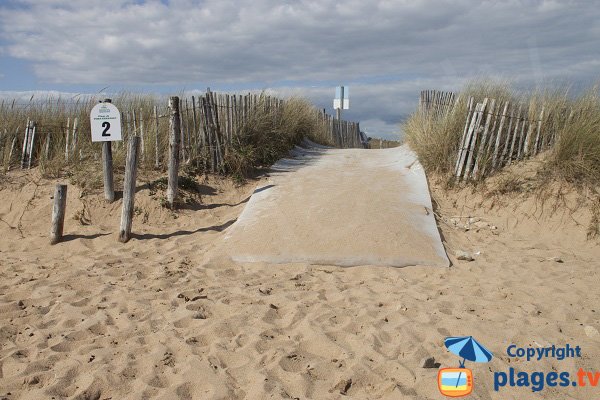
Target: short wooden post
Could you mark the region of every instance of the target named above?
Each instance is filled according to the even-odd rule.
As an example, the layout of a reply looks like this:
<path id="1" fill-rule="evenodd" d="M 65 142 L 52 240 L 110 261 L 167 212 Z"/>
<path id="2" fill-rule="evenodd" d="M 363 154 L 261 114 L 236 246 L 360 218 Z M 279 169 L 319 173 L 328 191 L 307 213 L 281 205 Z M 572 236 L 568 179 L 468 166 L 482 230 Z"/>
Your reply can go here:
<path id="1" fill-rule="evenodd" d="M 64 221 L 67 197 L 67 185 L 61 184 L 57 184 L 55 187 L 54 197 L 54 201 L 52 217 L 50 237 L 50 243 L 53 244 L 59 243 L 61 240 L 63 235 Z"/>
<path id="2" fill-rule="evenodd" d="M 140 143 L 140 136 L 133 135 L 129 140 L 127 156 L 126 160 L 124 186 L 123 193 L 123 201 L 121 221 L 119 236 L 119 241 L 124 243 L 128 241 L 131 236 L 132 222 L 134 210 L 134 202 L 136 183 L 137 166 Z"/>
<path id="3" fill-rule="evenodd" d="M 177 196 L 178 183 L 179 152 L 180 148 L 181 132 L 179 106 L 179 97 L 175 96 L 169 98 L 170 120 L 169 145 L 168 185 L 167 192 L 167 200 L 172 210 Z"/>

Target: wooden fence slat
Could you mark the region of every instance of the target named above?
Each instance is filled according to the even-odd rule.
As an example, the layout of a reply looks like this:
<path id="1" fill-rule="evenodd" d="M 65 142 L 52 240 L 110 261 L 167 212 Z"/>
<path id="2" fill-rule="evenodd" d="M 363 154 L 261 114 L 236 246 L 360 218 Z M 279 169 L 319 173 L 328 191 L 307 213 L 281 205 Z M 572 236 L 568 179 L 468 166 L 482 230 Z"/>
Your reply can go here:
<path id="1" fill-rule="evenodd" d="M 498 158 L 498 153 L 502 137 L 502 133 L 509 105 L 509 101 L 505 102 L 505 103 L 501 118 L 500 123 L 496 137 L 493 154 L 492 165 L 492 169 L 496 169 Z"/>
<path id="2" fill-rule="evenodd" d="M 456 178 L 458 178 L 462 172 L 462 165 L 464 164 L 465 160 L 467 144 L 467 137 L 471 129 L 470 127 L 473 122 L 473 113 L 474 115 L 473 104 L 474 100 L 473 97 L 469 97 L 469 100 L 467 106 L 467 120 L 466 120 L 462 138 L 460 142 L 460 147 L 458 151 L 458 155 L 454 169 Z"/>
<path id="3" fill-rule="evenodd" d="M 528 122 L 527 115 L 527 111 L 525 111 L 522 127 L 521 132 L 519 138 L 518 145 L 517 160 L 521 160 L 522 159 L 524 142 L 525 140 L 525 129 L 529 121 Z"/>
<path id="4" fill-rule="evenodd" d="M 23 141 L 21 160 L 21 169 L 24 169 L 27 161 L 26 158 L 27 154 L 27 150 L 30 132 L 30 126 L 31 122 L 28 118 L 27 122 Z"/>
<path id="5" fill-rule="evenodd" d="M 483 103 L 478 103 L 475 107 L 474 112 L 472 113 L 464 143 L 460 150 L 459 160 L 456 169 L 456 178 L 460 180 L 462 176 L 463 171 L 465 167 L 465 162 L 467 158 L 467 153 L 471 143 L 479 113 L 483 107 Z"/>
<path id="6" fill-rule="evenodd" d="M 517 140 L 518 134 L 519 125 L 521 121 L 521 115 L 522 105 L 519 105 L 519 107 L 516 118 L 516 122 L 514 131 L 512 135 L 512 137 L 509 154 L 508 153 L 507 165 L 511 165 L 515 147 L 515 144 Z"/>
<path id="7" fill-rule="evenodd" d="M 488 133 L 489 128 L 493 114 L 495 110 L 495 104 L 496 100 L 492 99 L 490 103 L 489 111 L 487 113 L 486 122 L 485 120 L 484 130 L 481 138 L 479 147 L 478 152 L 475 157 L 475 165 L 473 171 L 473 178 L 477 179 L 481 161 L 482 157 L 484 157 L 484 151 L 487 139 Z"/>
<path id="8" fill-rule="evenodd" d="M 36 124 L 32 122 L 32 128 L 28 151 L 28 169 L 31 169 L 32 162 L 33 156 L 33 152 L 35 144 L 36 128 Z"/>
<path id="9" fill-rule="evenodd" d="M 480 126 L 483 119 L 483 116 L 487 106 L 488 98 L 485 98 L 483 102 L 479 112 L 477 115 L 475 126 L 472 137 L 468 153 L 467 161 L 465 167 L 464 177 L 465 179 L 469 178 L 472 170 L 472 164 L 474 160 L 476 146 L 479 134 L 482 129 Z"/>
<path id="10" fill-rule="evenodd" d="M 540 138 L 542 121 L 544 116 L 544 107 L 543 105 L 537 123 L 537 131 L 534 146 L 533 155 L 537 155 L 540 150 Z"/>
<path id="11" fill-rule="evenodd" d="M 69 160 L 69 135 L 70 121 L 70 117 L 68 117 L 67 120 L 67 122 L 65 134 L 65 161 L 68 162 Z"/>

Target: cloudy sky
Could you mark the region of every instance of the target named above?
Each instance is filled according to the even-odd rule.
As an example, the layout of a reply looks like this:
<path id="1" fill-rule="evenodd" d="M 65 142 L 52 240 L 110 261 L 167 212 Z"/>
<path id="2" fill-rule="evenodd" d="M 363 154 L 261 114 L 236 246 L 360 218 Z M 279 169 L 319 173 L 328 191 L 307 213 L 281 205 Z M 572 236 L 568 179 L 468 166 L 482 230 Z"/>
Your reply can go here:
<path id="1" fill-rule="evenodd" d="M 239 1 L 217 0 L 0 0 L 0 92 L 5 98 L 15 92 L 49 90 L 74 93 L 95 93 L 108 85 L 107 92 L 125 90 L 165 94 L 207 88 L 226 91 L 271 90 L 282 95 L 301 94 L 331 113 L 335 85 L 350 86 L 351 107 L 343 117 L 360 121 L 363 129 L 373 136 L 392 137 L 399 131 L 399 124 L 417 105 L 420 89 L 458 90 L 468 80 L 479 77 L 493 77 L 512 80 L 517 85 L 531 86 L 566 80 L 582 87 L 600 79 L 600 1 L 538 0 L 474 1 L 400 0 L 396 1 L 266 0 Z"/>

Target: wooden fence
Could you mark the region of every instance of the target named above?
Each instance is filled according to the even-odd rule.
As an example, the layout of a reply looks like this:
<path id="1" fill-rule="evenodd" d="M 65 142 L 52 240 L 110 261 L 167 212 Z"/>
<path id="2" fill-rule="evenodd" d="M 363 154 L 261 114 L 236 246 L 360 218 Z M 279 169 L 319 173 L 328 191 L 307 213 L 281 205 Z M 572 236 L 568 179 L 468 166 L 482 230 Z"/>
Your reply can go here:
<path id="1" fill-rule="evenodd" d="M 472 97 L 468 97 L 467 102 L 467 110 L 466 119 L 459 146 L 454 173 L 457 180 L 479 179 L 513 162 L 537 155 L 541 151 L 552 146 L 556 139 L 556 133 L 551 129 L 544 129 L 544 123 L 549 119 L 544 107 L 536 109 L 533 105 L 508 101 L 500 102 L 494 99 L 485 98 L 478 102 Z M 458 98 L 451 93 L 429 91 L 421 93 L 421 110 L 432 111 L 438 115 L 453 112 L 458 105 Z"/>
<path id="2" fill-rule="evenodd" d="M 426 112 L 433 113 L 438 116 L 448 112 L 454 105 L 456 101 L 456 95 L 452 92 L 447 92 L 431 90 L 427 90 L 425 91 L 421 91 L 420 97 L 419 108 L 421 112 Z"/>
<path id="3" fill-rule="evenodd" d="M 180 118 L 181 151 L 180 156 L 183 161 L 198 160 L 211 172 L 225 172 L 225 156 L 242 138 L 244 125 L 253 123 L 252 116 L 261 111 L 275 119 L 281 118 L 288 101 L 263 94 L 219 94 L 208 90 L 205 94 L 181 99 Z M 9 169 L 18 161 L 23 168 L 29 168 L 37 162 L 57 157 L 57 148 L 62 148 L 60 156 L 67 162 L 89 158 L 99 159 L 100 147 L 91 145 L 89 121 L 89 110 L 100 98 L 84 106 L 79 105 L 79 111 L 61 121 L 46 116 L 43 121 L 23 121 L 20 127 L 9 127 L 0 120 L 0 162 L 4 161 L 5 169 Z M 139 135 L 141 140 L 140 149 L 140 164 L 149 167 L 164 167 L 168 146 L 168 105 L 124 104 L 115 101 L 115 105 L 121 110 L 122 132 L 123 141 L 112 143 L 116 151 L 123 150 L 123 145 L 131 135 Z M 323 141 L 340 148 L 361 148 L 359 123 L 339 120 L 321 110 L 315 108 L 313 117 L 321 127 Z M 20 159 L 17 154 L 17 147 L 23 144 Z M 7 113 L 3 102 L 2 109 Z"/>

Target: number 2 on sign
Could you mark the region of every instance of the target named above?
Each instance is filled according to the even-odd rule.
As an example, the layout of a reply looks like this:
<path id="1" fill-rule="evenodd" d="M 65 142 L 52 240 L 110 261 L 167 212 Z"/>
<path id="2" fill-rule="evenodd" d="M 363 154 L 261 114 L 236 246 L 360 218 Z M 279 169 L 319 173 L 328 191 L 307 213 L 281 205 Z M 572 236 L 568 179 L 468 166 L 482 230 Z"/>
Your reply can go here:
<path id="1" fill-rule="evenodd" d="M 102 127 L 105 128 L 102 133 L 102 135 L 103 137 L 110 136 L 110 133 L 107 133 L 110 128 L 110 123 L 107 121 L 106 121 L 102 123 Z"/>

